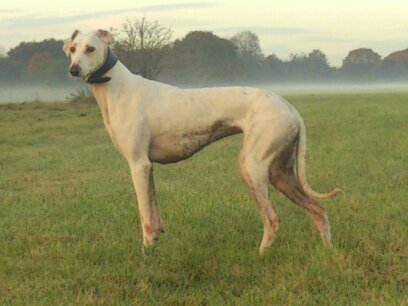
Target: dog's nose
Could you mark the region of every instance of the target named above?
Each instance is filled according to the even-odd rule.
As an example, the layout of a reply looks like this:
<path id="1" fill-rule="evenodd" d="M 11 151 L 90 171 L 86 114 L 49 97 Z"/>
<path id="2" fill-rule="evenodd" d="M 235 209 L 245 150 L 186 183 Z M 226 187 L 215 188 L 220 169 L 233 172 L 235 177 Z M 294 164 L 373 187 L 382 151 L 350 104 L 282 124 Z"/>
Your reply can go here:
<path id="1" fill-rule="evenodd" d="M 79 65 L 72 65 L 70 68 L 69 72 L 71 76 L 78 77 L 81 75 L 81 69 Z"/>

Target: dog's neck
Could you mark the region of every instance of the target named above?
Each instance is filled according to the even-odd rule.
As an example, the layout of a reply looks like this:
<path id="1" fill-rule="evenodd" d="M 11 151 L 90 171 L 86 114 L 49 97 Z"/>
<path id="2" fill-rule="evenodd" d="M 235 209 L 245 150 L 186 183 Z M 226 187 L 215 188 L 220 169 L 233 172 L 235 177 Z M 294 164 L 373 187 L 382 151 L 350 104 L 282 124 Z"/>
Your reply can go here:
<path id="1" fill-rule="evenodd" d="M 110 69 L 105 73 L 104 72 L 103 77 L 109 78 L 109 81 L 105 82 L 95 83 L 90 83 L 91 87 L 94 92 L 107 94 L 109 91 L 109 93 L 113 93 L 113 91 L 120 89 L 121 85 L 123 81 L 123 75 L 130 74 L 132 73 L 122 64 L 120 60 L 117 60 L 116 64 Z"/>
<path id="2" fill-rule="evenodd" d="M 103 118 L 105 125 L 110 125 L 109 116 L 109 103 L 114 103 L 122 90 L 123 84 L 123 78 L 127 75 L 131 75 L 131 72 L 118 60 L 116 64 L 108 71 L 103 76 L 111 78 L 108 82 L 102 83 L 95 83 L 91 84 L 91 86 L 93 93 L 98 105 L 101 110 Z"/>

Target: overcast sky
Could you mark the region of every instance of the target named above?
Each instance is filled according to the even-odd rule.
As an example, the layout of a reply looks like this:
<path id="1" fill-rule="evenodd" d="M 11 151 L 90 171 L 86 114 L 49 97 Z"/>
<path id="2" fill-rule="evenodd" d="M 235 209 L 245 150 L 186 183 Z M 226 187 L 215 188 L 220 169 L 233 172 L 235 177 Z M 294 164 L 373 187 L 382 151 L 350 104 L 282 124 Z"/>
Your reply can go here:
<path id="1" fill-rule="evenodd" d="M 382 56 L 386 56 L 391 52 L 408 48 L 408 0 L 295 0 L 273 1 L 264 0 L 178 1 L 151 0 L 147 1 L 123 0 L 106 1 L 76 0 L 63 1 L 51 0 L 3 0 L 0 9 L 0 48 L 7 49 L 15 46 L 21 41 L 40 40 L 53 37 L 60 39 L 66 38 L 77 28 L 84 32 L 98 28 L 119 27 L 126 19 L 145 16 L 150 20 L 154 20 L 173 29 L 173 38 L 181 38 L 191 30 L 207 30 L 227 39 L 239 31 L 250 30 L 260 37 L 261 46 L 266 56 L 273 53 L 286 60 L 291 53 L 307 53 L 314 49 L 321 49 L 327 55 L 331 65 L 339 66 L 350 49 L 365 47 L 372 48 Z"/>

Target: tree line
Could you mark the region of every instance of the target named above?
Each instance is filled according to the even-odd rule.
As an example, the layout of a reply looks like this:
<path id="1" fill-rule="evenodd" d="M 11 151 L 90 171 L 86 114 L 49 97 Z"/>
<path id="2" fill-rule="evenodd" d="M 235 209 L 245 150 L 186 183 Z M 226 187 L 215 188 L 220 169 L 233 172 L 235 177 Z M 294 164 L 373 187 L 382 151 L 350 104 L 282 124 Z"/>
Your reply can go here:
<path id="1" fill-rule="evenodd" d="M 261 50 L 258 35 L 249 31 L 240 32 L 228 39 L 220 37 L 209 31 L 192 31 L 181 39 L 171 40 L 172 30 L 152 20 L 143 19 L 128 20 L 119 29 L 111 29 L 115 35 L 113 47 L 120 60 L 133 72 L 150 79 L 155 79 L 172 84 L 192 86 L 209 86 L 219 84 L 233 84 L 301 82 L 328 82 L 343 81 L 347 82 L 402 81 L 408 80 L 408 49 L 394 52 L 383 58 L 371 49 L 363 48 L 350 51 L 339 68 L 330 66 L 326 55 L 318 48 L 306 54 L 291 54 L 289 60 L 283 60 L 274 54 L 266 55 Z M 61 50 L 63 42 L 52 38 L 38 42 L 22 42 L 17 46 L 0 56 L 0 82 L 4 84 L 17 82 L 28 83 L 56 83 L 69 82 L 67 71 L 69 61 Z"/>

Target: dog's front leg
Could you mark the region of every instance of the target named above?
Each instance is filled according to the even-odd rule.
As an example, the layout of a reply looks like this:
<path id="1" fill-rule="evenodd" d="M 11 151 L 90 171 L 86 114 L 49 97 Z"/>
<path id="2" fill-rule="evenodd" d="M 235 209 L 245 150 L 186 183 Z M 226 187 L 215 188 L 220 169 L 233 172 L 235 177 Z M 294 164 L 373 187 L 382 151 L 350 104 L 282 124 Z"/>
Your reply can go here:
<path id="1" fill-rule="evenodd" d="M 137 197 L 140 218 L 143 234 L 143 245 L 145 248 L 153 245 L 155 240 L 158 238 L 158 232 L 155 223 L 155 204 L 155 193 L 152 172 L 152 163 L 148 160 L 129 161 L 132 177 Z"/>

